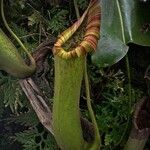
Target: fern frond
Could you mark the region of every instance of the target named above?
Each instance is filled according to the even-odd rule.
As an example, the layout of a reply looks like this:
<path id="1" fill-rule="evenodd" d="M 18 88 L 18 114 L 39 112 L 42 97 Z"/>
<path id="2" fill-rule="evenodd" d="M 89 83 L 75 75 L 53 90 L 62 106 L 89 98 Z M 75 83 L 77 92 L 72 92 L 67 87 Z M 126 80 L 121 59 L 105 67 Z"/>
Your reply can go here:
<path id="1" fill-rule="evenodd" d="M 44 128 L 41 130 L 38 129 L 42 127 L 38 125 L 30 129 L 23 132 L 19 133 L 16 134 L 15 139 L 23 144 L 24 150 L 38 150 L 36 149 L 43 150 L 57 150 L 58 148 L 58 147 L 52 135 L 45 130 Z"/>
<path id="2" fill-rule="evenodd" d="M 6 84 L 3 84 L 1 88 L 2 88 L 1 92 L 3 92 L 3 97 L 1 97 L 4 102 L 5 106 L 6 107 L 10 107 L 12 112 L 17 114 L 18 112 L 18 108 L 21 107 L 22 107 L 22 103 L 21 98 L 23 94 L 22 95 L 22 91 L 19 85 L 16 80 L 16 79 L 11 78 L 13 77 L 8 77 L 7 80 L 8 81 L 4 83 Z"/>
<path id="3" fill-rule="evenodd" d="M 13 122 L 18 123 L 21 125 L 28 126 L 34 126 L 39 123 L 39 121 L 37 117 L 37 116 L 33 110 L 31 110 L 26 113 L 22 113 L 16 116 L 12 116 L 9 120 L 9 122 Z"/>

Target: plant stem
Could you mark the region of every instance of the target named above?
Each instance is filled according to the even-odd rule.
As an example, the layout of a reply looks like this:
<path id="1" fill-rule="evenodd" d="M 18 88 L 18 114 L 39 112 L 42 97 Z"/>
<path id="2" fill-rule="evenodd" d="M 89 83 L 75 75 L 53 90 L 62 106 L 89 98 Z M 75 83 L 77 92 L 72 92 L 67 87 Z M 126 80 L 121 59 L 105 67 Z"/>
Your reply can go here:
<path id="1" fill-rule="evenodd" d="M 92 144 L 91 148 L 92 150 L 96 150 L 100 149 L 101 141 L 101 140 L 98 127 L 95 117 L 91 104 L 90 92 L 90 88 L 88 76 L 87 71 L 87 64 L 86 60 L 87 60 L 85 56 L 85 67 L 84 72 L 85 70 L 84 75 L 85 83 L 86 93 L 86 97 L 88 110 L 94 127 L 95 137 L 93 138 L 95 138 L 93 143 Z"/>
<path id="2" fill-rule="evenodd" d="M 128 113 L 127 122 L 123 133 L 119 141 L 116 145 L 117 146 L 121 143 L 123 139 L 126 134 L 127 130 L 129 126 L 130 120 L 130 115 L 132 104 L 132 93 L 131 89 L 132 91 L 131 86 L 131 80 L 130 69 L 128 55 L 125 56 L 126 66 L 128 81 L 128 92 L 129 104 L 128 102 L 129 106 Z"/>
<path id="3" fill-rule="evenodd" d="M 125 56 L 126 61 L 126 65 L 128 80 L 128 89 L 129 103 L 129 115 L 131 110 L 132 104 L 132 94 L 131 81 L 131 77 L 130 68 L 128 55 Z"/>
<path id="4" fill-rule="evenodd" d="M 131 82 L 130 67 L 129 62 L 128 55 L 125 56 L 126 66 L 128 81 L 128 92 L 129 104 L 128 115 L 127 122 L 124 132 L 121 137 L 119 141 L 116 145 L 116 146 L 120 144 L 122 141 L 126 133 L 129 126 L 130 118 L 130 114 L 132 102 L 132 95 Z M 118 0 L 116 0 L 116 2 L 118 10 L 120 22 L 122 35 L 122 39 L 124 44 L 126 44 L 125 37 L 125 33 L 123 32 L 125 32 L 124 28 L 122 15 L 121 12 L 120 5 Z"/>
<path id="5" fill-rule="evenodd" d="M 74 0 L 74 5 L 76 13 L 77 19 L 81 18 L 80 17 L 79 9 L 78 8 L 77 2 L 78 1 Z"/>
<path id="6" fill-rule="evenodd" d="M 126 62 L 126 66 L 128 79 L 128 90 L 129 102 L 130 100 L 129 105 L 129 110 L 131 107 L 132 96 L 131 89 L 131 81 L 130 68 L 128 56 L 127 54 L 125 57 Z M 119 17 L 121 26 L 122 36 L 123 43 L 126 44 L 125 37 L 125 32 L 124 34 L 125 30 L 124 32 L 123 18 L 122 18 L 120 6 L 118 0 L 116 0 L 117 5 L 118 9 Z"/>

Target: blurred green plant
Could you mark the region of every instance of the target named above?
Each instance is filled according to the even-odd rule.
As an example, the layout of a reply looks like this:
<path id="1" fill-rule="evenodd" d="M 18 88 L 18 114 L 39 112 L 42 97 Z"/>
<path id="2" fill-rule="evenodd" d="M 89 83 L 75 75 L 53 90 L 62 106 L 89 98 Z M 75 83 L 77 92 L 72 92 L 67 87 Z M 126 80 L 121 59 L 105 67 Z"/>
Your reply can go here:
<path id="1" fill-rule="evenodd" d="M 86 9 L 88 5 L 88 1 L 86 0 L 77 0 L 78 7 L 83 10 Z"/>
<path id="2" fill-rule="evenodd" d="M 69 24 L 69 21 L 67 21 L 67 16 L 69 12 L 67 10 L 58 8 L 56 7 L 52 8 L 49 12 L 48 10 L 49 16 L 48 25 L 48 29 L 52 34 L 56 34 L 57 35 L 66 29 L 66 28 Z"/>

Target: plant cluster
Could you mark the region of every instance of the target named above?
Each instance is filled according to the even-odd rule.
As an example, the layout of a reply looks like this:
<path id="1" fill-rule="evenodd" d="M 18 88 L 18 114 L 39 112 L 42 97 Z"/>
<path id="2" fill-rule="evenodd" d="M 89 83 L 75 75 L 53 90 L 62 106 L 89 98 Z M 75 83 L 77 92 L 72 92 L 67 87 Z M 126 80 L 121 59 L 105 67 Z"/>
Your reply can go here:
<path id="1" fill-rule="evenodd" d="M 94 106 L 93 106 L 102 139 L 102 150 L 115 150 L 123 148 L 129 136 L 130 130 L 132 126 L 132 118 L 136 102 L 144 95 L 142 90 L 137 88 L 127 81 L 128 75 L 125 73 L 123 65 L 115 70 L 115 65 L 110 68 L 103 69 L 94 65 L 88 64 L 89 76 L 91 87 L 91 93 Z M 0 131 L 0 149 L 5 150 L 9 150 L 10 148 L 28 150 L 55 150 L 59 149 L 54 138 L 40 123 L 29 102 L 19 85 L 19 80 L 8 75 L 8 74 L 0 70 Z M 67 28 L 74 21 L 76 16 L 72 13 L 73 3 L 69 1 L 63 1 L 61 5 L 53 6 L 48 1 L 34 0 L 20 0 L 14 1 L 8 0 L 4 7 L 11 9 L 6 15 L 9 19 L 9 23 L 12 29 L 19 37 L 23 42 L 25 46 L 33 52 L 38 45 L 52 34 L 56 36 Z M 77 3 L 81 12 L 85 10 L 88 4 L 89 0 L 77 0 Z M 85 117 L 90 118 L 84 103 L 82 100 L 81 104 L 82 112 Z M 84 96 L 84 85 L 81 95 L 81 99 L 86 99 Z M 22 55 L 24 55 L 21 50 L 20 46 L 16 43 L 17 47 Z M 52 71 L 53 67 L 48 73 L 50 75 Z M 52 57 L 47 60 L 52 62 Z M 131 88 L 130 94 L 129 91 L 129 83 Z M 102 32 L 103 39 L 106 36 Z M 106 39 L 106 41 L 113 42 L 109 39 Z M 126 50 L 125 46 L 121 46 Z M 131 98 L 128 97 L 131 93 Z M 90 56 L 88 60 L 90 63 Z M 47 90 L 44 91 L 46 94 Z"/>

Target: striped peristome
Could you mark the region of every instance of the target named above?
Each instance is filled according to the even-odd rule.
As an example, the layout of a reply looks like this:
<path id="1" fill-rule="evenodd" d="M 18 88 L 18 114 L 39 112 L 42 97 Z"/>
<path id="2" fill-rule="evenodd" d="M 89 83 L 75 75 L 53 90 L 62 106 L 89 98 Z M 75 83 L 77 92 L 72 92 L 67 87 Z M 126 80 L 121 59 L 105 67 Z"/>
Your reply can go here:
<path id="1" fill-rule="evenodd" d="M 58 56 L 64 59 L 68 59 L 76 57 L 78 57 L 86 55 L 86 53 L 90 52 L 95 51 L 97 44 L 98 41 L 100 37 L 100 4 L 98 0 L 91 0 L 89 6 L 79 20 L 77 21 L 70 27 L 59 35 L 57 40 L 55 44 L 54 43 L 53 54 Z M 86 24 L 85 31 L 83 39 L 78 46 L 68 51 L 65 51 L 62 46 L 66 43 L 66 42 L 78 29 L 81 25 L 86 18 Z"/>

